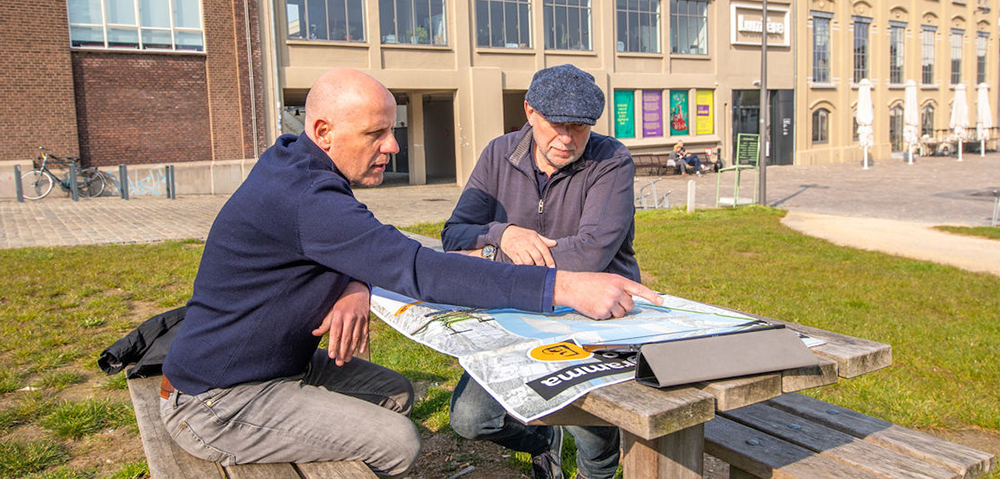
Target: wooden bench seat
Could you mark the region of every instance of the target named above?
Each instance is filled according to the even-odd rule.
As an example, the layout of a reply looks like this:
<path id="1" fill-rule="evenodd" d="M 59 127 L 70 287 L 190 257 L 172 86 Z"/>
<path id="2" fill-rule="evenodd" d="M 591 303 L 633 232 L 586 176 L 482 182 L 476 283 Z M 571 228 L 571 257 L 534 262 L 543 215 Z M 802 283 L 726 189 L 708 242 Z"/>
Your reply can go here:
<path id="1" fill-rule="evenodd" d="M 362 478 L 374 478 L 378 477 L 362 462 L 354 461 L 290 464 L 253 464 L 224 467 L 217 463 L 195 458 L 180 448 L 169 436 L 160 419 L 159 410 L 159 388 L 161 376 L 127 380 L 151 477 L 155 479 L 220 478 L 238 479 L 242 478 L 335 479 Z"/>
<path id="2" fill-rule="evenodd" d="M 705 425 L 705 451 L 731 465 L 731 477 L 785 477 L 808 478 L 860 477 L 907 478 L 972 478 L 984 476 L 993 469 L 994 458 L 990 454 L 912 430 L 838 406 L 798 394 L 785 394 L 768 401 L 719 414 Z"/>

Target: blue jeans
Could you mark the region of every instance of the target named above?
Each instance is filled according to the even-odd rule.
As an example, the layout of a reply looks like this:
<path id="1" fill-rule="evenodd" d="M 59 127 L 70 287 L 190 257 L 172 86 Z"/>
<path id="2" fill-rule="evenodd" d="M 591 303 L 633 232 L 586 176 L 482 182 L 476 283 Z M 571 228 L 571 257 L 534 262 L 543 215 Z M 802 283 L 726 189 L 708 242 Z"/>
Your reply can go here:
<path id="1" fill-rule="evenodd" d="M 700 160 L 696 155 L 692 154 L 688 154 L 682 158 L 683 162 L 694 167 L 696 172 L 701 172 L 701 164 Z"/>
<path id="2" fill-rule="evenodd" d="M 462 437 L 473 440 L 489 440 L 506 448 L 535 455 L 548 450 L 554 427 L 546 426 L 528 426 L 508 415 L 503 407 L 482 387 L 465 372 L 454 390 L 451 401 L 450 422 L 453 429 Z M 620 440 L 618 427 L 580 426 L 566 426 L 567 430 L 574 436 L 577 448 L 577 464 L 580 474 L 589 479 L 602 479 L 614 477 L 620 458 Z"/>
<path id="3" fill-rule="evenodd" d="M 228 465 L 249 463 L 312 462 L 342 460 L 361 460 L 380 475 L 399 475 L 409 469 L 419 457 L 420 437 L 416 428 L 407 416 L 413 406 L 413 387 L 405 377 L 384 367 L 356 358 L 339 368 L 324 350 L 317 350 L 306 372 L 300 375 L 215 389 L 196 395 L 175 392 L 160 401 L 160 414 L 167 431 L 180 447 L 196 457 Z"/>

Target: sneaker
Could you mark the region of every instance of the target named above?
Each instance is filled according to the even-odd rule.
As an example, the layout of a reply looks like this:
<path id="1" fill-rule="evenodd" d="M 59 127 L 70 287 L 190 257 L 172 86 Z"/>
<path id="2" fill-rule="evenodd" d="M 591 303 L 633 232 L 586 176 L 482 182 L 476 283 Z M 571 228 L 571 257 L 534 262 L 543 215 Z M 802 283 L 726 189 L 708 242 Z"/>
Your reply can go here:
<path id="1" fill-rule="evenodd" d="M 562 427 L 558 426 L 553 426 L 553 435 L 549 450 L 545 451 L 544 453 L 532 456 L 532 477 L 535 479 L 563 479 L 563 475 L 561 467 L 561 452 L 563 440 L 563 434 Z"/>

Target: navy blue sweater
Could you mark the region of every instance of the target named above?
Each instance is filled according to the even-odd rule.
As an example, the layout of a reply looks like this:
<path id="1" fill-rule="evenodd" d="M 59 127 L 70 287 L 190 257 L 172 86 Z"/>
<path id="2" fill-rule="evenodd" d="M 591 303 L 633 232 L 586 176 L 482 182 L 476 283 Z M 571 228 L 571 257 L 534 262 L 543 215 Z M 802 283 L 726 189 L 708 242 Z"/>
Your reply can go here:
<path id="1" fill-rule="evenodd" d="M 510 307 L 533 311 L 551 311 L 555 270 L 539 267 L 518 267 L 461 255 L 440 253 L 424 248 L 392 227 L 378 222 L 366 207 L 355 199 L 349 183 L 325 153 L 306 136 L 283 135 L 260 159 L 247 178 L 220 211 L 208 236 L 185 319 L 162 368 L 176 388 L 189 394 L 199 394 L 209 389 L 303 373 L 320 339 L 311 334 L 353 278 L 423 300 L 479 307 Z"/>

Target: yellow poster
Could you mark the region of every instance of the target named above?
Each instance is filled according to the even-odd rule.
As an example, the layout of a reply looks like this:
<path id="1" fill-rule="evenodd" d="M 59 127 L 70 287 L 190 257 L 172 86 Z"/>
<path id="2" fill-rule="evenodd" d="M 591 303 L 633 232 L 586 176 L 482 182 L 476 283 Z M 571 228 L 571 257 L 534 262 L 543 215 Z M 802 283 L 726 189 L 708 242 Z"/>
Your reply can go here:
<path id="1" fill-rule="evenodd" d="M 714 118 L 713 114 L 714 108 L 714 90 L 696 90 L 696 135 L 710 134 L 714 134 Z"/>

